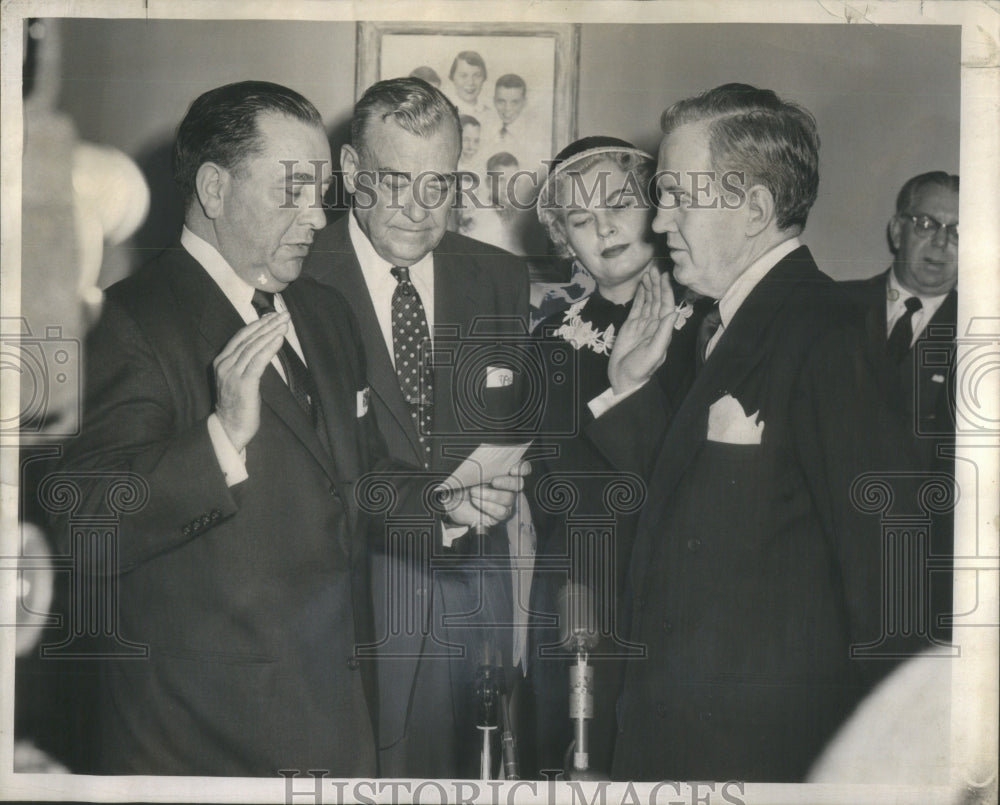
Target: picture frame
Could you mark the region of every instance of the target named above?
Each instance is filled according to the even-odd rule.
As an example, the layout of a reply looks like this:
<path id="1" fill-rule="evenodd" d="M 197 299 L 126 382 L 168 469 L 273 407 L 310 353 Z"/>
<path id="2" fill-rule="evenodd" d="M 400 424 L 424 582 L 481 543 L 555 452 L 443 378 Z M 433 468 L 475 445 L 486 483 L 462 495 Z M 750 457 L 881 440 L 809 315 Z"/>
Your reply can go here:
<path id="1" fill-rule="evenodd" d="M 416 67 L 429 66 L 439 75 L 443 89 L 448 95 L 450 66 L 458 53 L 471 50 L 480 53 L 486 62 L 487 72 L 479 100 L 489 102 L 496 77 L 510 73 L 522 74 L 528 85 L 528 108 L 549 124 L 549 158 L 577 137 L 577 114 L 580 26 L 573 23 L 399 22 L 359 21 L 357 25 L 356 98 L 377 81 L 411 73 Z M 400 68 L 411 63 L 409 70 Z"/>

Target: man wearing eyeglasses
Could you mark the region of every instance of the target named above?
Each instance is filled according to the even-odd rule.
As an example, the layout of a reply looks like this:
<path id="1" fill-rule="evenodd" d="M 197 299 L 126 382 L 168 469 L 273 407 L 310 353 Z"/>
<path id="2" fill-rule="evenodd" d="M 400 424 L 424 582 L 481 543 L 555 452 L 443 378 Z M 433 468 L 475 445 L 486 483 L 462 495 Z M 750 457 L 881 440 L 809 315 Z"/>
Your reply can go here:
<path id="1" fill-rule="evenodd" d="M 887 226 L 894 259 L 890 269 L 869 279 L 842 283 L 858 304 L 864 319 L 865 334 L 876 365 L 881 366 L 888 403 L 911 437 L 922 480 L 953 477 L 954 414 L 953 373 L 956 334 L 959 177 L 939 170 L 918 175 L 905 182 L 897 197 L 896 213 Z M 930 636 L 939 641 L 948 641 L 951 630 L 945 618 L 952 610 L 952 573 L 934 572 L 929 575 Z M 953 555 L 953 522 L 951 509 L 932 514 L 929 551 L 938 558 Z"/>
<path id="2" fill-rule="evenodd" d="M 954 431 L 949 375 L 953 360 L 957 302 L 958 204 L 959 176 L 936 171 L 918 175 L 905 182 L 897 197 L 896 213 L 888 224 L 888 235 L 894 258 L 891 269 L 870 279 L 843 283 L 864 311 L 867 336 L 878 357 L 885 359 L 885 372 L 898 374 L 898 384 L 889 384 L 899 413 L 912 423 L 915 442 L 926 470 L 948 469 L 941 454 L 942 436 L 950 441 Z"/>

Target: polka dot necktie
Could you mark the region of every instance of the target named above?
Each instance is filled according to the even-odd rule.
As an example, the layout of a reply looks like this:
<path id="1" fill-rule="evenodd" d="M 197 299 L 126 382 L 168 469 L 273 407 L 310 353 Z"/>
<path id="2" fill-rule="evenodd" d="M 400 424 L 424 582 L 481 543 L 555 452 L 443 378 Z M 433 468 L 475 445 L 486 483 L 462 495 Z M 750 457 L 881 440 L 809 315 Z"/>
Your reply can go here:
<path id="1" fill-rule="evenodd" d="M 429 353 L 430 335 L 424 307 L 417 291 L 411 282 L 408 267 L 394 267 L 390 270 L 398 282 L 392 297 L 392 326 L 395 366 L 401 390 L 410 408 L 410 412 L 423 450 L 424 467 L 429 468 L 432 455 L 430 438 L 433 396 L 433 381 L 432 372 L 426 362 Z"/>
<path id="2" fill-rule="evenodd" d="M 905 311 L 895 324 L 887 342 L 887 352 L 891 360 L 899 364 L 910 350 L 913 337 L 912 319 L 914 314 L 922 308 L 922 302 L 918 297 L 912 296 L 905 300 Z"/>

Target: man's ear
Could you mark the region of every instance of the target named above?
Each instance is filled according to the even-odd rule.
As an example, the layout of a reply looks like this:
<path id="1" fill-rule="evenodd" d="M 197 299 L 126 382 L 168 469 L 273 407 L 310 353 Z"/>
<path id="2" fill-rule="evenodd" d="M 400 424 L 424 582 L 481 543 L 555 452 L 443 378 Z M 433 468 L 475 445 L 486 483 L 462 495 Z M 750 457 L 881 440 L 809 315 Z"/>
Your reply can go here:
<path id="1" fill-rule="evenodd" d="M 902 225 L 898 216 L 894 216 L 890 220 L 888 226 L 888 234 L 891 251 L 894 255 L 899 251 L 901 243 L 902 231 Z"/>
<path id="2" fill-rule="evenodd" d="M 231 178 L 229 171 L 213 162 L 206 162 L 199 167 L 195 179 L 195 189 L 198 200 L 206 217 L 213 220 L 219 217 L 222 213 Z"/>
<path id="3" fill-rule="evenodd" d="M 352 145 L 344 144 L 341 149 L 340 156 L 341 169 L 345 186 L 349 193 L 354 194 L 357 192 L 357 188 L 356 175 L 360 168 L 361 161 L 358 153 Z"/>
<path id="4" fill-rule="evenodd" d="M 775 208 L 774 197 L 768 188 L 761 184 L 755 184 L 747 191 L 745 200 L 746 210 L 746 234 L 750 237 L 758 235 L 774 221 L 775 215 Z"/>

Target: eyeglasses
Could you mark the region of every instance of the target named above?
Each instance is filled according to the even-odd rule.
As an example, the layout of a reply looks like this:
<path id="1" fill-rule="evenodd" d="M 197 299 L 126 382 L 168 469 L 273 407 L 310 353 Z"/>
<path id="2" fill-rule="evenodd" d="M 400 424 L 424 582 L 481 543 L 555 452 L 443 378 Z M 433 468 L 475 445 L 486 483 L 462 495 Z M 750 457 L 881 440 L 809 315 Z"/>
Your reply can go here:
<path id="1" fill-rule="evenodd" d="M 959 238 L 958 224 L 944 224 L 932 217 L 926 214 L 916 215 L 904 214 L 900 216 L 907 219 L 913 223 L 915 231 L 919 238 L 935 237 L 942 228 L 946 230 L 948 241 L 958 244 Z"/>

